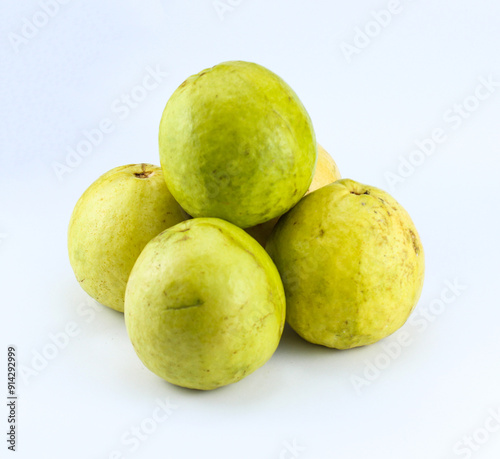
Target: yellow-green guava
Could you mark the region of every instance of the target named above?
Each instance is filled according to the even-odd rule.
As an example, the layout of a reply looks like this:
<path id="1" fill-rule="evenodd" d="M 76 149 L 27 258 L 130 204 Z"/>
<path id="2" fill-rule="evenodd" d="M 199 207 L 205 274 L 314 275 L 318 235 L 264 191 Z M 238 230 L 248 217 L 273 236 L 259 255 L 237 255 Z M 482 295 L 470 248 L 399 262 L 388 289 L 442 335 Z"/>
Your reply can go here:
<path id="1" fill-rule="evenodd" d="M 278 271 L 265 250 L 243 230 L 228 222 L 215 218 L 196 218 L 181 223 L 165 231 L 149 242 L 135 264 L 127 286 L 125 302 L 125 320 L 128 333 L 137 354 L 147 368 L 170 383 L 189 388 L 208 390 L 239 381 L 265 363 L 277 348 L 283 329 L 285 317 L 285 299 L 283 287 Z"/>
<path id="2" fill-rule="evenodd" d="M 135 164 L 114 168 L 103 175 L 90 186 L 79 199 L 74 209 L 70 220 L 68 232 L 68 247 L 70 262 L 79 283 L 88 294 L 102 304 L 123 313 L 125 289 L 130 272 L 137 258 L 146 244 L 163 230 L 188 218 L 168 190 L 160 167 L 149 164 Z"/>
<path id="3" fill-rule="evenodd" d="M 287 304 L 287 321 L 298 334 L 310 342 L 338 349 L 346 349 L 373 343 L 391 334 L 403 325 L 418 301 L 422 289 L 424 276 L 424 253 L 418 233 L 409 215 L 397 201 L 384 191 L 347 179 L 341 179 L 306 196 L 290 211 L 279 219 L 266 247 L 278 268 L 285 288 Z"/>
<path id="4" fill-rule="evenodd" d="M 267 221 L 284 213 L 297 203 L 307 190 L 313 177 L 317 153 L 315 135 L 310 117 L 294 91 L 276 74 L 257 64 L 240 61 L 231 61 L 214 66 L 188 78 L 176 90 L 168 101 L 161 119 L 159 134 L 160 158 L 168 188 L 187 213 L 194 217 L 218 217 L 245 228 Z"/>
<path id="5" fill-rule="evenodd" d="M 334 160 L 322 146 L 318 144 L 318 151 L 317 164 L 313 178 L 310 186 L 306 193 L 308 194 L 341 178 L 340 172 Z M 278 217 L 271 220 L 246 229 L 246 232 L 256 239 L 264 248 L 279 218 Z"/>

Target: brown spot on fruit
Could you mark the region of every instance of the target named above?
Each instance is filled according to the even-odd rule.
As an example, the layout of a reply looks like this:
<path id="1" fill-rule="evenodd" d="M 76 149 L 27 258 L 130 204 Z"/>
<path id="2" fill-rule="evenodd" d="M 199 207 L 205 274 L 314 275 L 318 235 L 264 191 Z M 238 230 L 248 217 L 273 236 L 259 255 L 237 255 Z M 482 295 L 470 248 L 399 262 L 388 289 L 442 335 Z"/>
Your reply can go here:
<path id="1" fill-rule="evenodd" d="M 183 237 L 175 241 L 177 244 L 177 242 L 181 242 L 186 240 L 191 239 L 191 237 L 187 235 L 184 235 Z"/>
<path id="2" fill-rule="evenodd" d="M 420 254 L 420 249 L 419 245 L 417 241 L 417 238 L 414 232 L 410 229 L 409 231 L 411 238 L 414 250 L 417 256 Z"/>

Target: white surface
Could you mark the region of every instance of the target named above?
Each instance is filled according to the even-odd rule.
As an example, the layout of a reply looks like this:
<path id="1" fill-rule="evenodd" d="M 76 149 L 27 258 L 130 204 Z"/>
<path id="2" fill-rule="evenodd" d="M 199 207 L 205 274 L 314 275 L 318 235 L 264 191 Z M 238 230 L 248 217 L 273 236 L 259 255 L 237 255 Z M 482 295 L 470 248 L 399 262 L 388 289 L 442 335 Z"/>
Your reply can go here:
<path id="1" fill-rule="evenodd" d="M 454 105 L 473 95 L 481 77 L 500 81 L 500 4 L 495 0 L 401 0 L 400 13 L 349 63 L 340 48 L 343 42 L 352 44 L 357 27 L 369 26 L 373 13 L 388 7 L 390 1 L 308 1 L 222 0 L 229 7 L 220 19 L 212 0 L 124 0 L 85 2 L 67 1 L 32 37 L 14 47 L 11 33 L 21 34 L 24 23 L 42 10 L 38 1 L 2 2 L 0 9 L 2 71 L 0 125 L 0 278 L 2 282 L 1 337 L 1 385 L 6 388 L 6 346 L 16 344 L 19 364 L 33 369 L 35 354 L 50 351 L 51 336 L 73 327 L 77 332 L 36 375 L 18 376 L 18 452 L 10 454 L 3 440 L 1 457 L 36 458 L 109 458 L 115 449 L 127 458 L 246 458 L 439 459 L 458 457 L 497 458 L 500 453 L 500 431 L 487 432 L 500 426 L 489 414 L 500 410 L 499 214 L 500 86 L 479 94 L 485 98 L 459 127 L 443 118 Z M 160 380 L 141 365 L 128 340 L 122 316 L 89 300 L 74 278 L 66 253 L 66 226 L 75 201 L 92 181 L 112 167 L 135 162 L 158 163 L 157 130 L 162 110 L 170 94 L 188 75 L 230 58 L 255 61 L 278 73 L 293 87 L 311 114 L 319 140 L 336 160 L 344 176 L 389 190 L 411 213 L 425 246 L 427 265 L 425 287 L 415 315 L 400 332 L 373 346 L 341 352 L 310 345 L 287 329 L 275 355 L 264 367 L 236 385 L 205 393 L 180 389 Z M 448 139 L 404 181 L 391 189 L 386 172 L 396 173 L 402 156 L 406 158 L 435 128 L 443 128 Z M 85 139 L 84 132 L 98 127 L 108 117 L 115 129 L 58 180 L 53 164 L 65 164 L 67 152 Z M 358 392 L 352 382 L 371 364 L 385 365 L 385 347 L 403 337 L 410 340 L 384 370 Z M 169 73 L 128 113 L 119 97 L 134 91 L 137 96 L 149 66 Z M 440 310 L 438 301 L 448 282 L 456 280 L 465 287 Z M 166 417 L 157 402 L 168 398 L 176 408 Z M 460 443 L 466 434 L 474 437 L 470 446 Z M 6 415 L 2 416 L 2 433 L 7 429 Z M 137 426 L 141 440 L 132 441 Z"/>

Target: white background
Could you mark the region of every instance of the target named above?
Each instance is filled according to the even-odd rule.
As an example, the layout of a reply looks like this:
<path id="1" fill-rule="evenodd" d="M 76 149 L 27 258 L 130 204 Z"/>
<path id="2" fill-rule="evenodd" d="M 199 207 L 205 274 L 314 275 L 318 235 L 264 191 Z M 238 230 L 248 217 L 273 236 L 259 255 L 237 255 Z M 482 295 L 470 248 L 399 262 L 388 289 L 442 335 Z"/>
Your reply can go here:
<path id="1" fill-rule="evenodd" d="M 500 5 L 497 0 L 403 0 L 384 28 L 373 23 L 375 14 L 390 5 L 387 0 L 328 1 L 210 0 L 161 0 L 67 1 L 46 13 L 38 1 L 3 0 L 0 9 L 1 96 L 0 111 L 0 172 L 1 386 L 6 393 L 6 347 L 14 343 L 22 370 L 18 376 L 18 452 L 6 450 L 7 411 L 1 418 L 1 457 L 56 459 L 159 458 L 442 459 L 458 457 L 499 458 L 500 418 L 493 418 L 500 408 L 499 216 L 500 85 L 482 86 L 481 79 L 500 82 Z M 426 280 L 421 300 L 411 320 L 398 333 L 372 346 L 346 351 L 336 351 L 308 344 L 287 328 L 277 352 L 265 366 L 237 384 L 207 393 L 170 386 L 143 367 L 129 343 L 122 315 L 96 304 L 78 287 L 66 255 L 66 228 L 74 204 L 90 183 L 112 167 L 137 162 L 159 163 L 157 144 L 158 123 L 167 98 L 188 75 L 232 58 L 257 62 L 276 72 L 294 88 L 312 117 L 318 140 L 336 160 L 343 176 L 388 190 L 411 213 L 426 250 Z M 438 128 L 446 138 L 429 156 L 412 152 Z M 114 130 L 94 138 L 96 145 L 82 150 L 86 133 L 108 122 Z M 149 71 L 159 68 L 157 88 L 138 89 Z M 134 107 L 126 110 L 123 96 L 135 98 Z M 87 156 L 67 154 L 78 146 Z M 404 332 L 411 342 L 397 345 Z M 410 157 L 418 166 L 402 168 Z M 372 36 L 363 39 L 359 30 L 367 29 Z M 452 113 L 465 103 L 462 116 Z M 449 283 L 460 285 L 456 291 L 447 290 Z M 168 399 L 168 415 L 160 407 Z"/>

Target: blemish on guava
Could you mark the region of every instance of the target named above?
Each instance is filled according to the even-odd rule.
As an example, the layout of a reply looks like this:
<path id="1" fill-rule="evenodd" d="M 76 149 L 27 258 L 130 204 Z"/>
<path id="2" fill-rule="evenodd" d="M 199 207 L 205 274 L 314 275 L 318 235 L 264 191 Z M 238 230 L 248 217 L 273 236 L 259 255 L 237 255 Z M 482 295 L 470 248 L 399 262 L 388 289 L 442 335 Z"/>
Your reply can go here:
<path id="1" fill-rule="evenodd" d="M 213 69 L 208 69 L 204 70 L 198 74 L 196 76 L 193 81 L 193 85 L 196 84 L 199 79 L 204 75 L 208 73 L 208 72 Z"/>
<path id="2" fill-rule="evenodd" d="M 202 306 L 204 303 L 205 302 L 201 300 L 197 300 L 195 303 L 191 304 L 184 305 L 171 307 L 168 307 L 165 309 L 170 310 L 179 310 L 192 308 Z"/>
<path id="3" fill-rule="evenodd" d="M 419 247 L 415 233 L 410 229 L 409 228 L 410 235 L 411 237 L 414 250 L 417 256 L 419 256 L 420 252 L 420 247 Z"/>
<path id="4" fill-rule="evenodd" d="M 266 316 L 261 317 L 259 321 L 261 325 L 261 327 L 263 323 L 265 319 L 266 319 L 274 313 L 271 312 L 265 315 Z"/>
<path id="5" fill-rule="evenodd" d="M 191 239 L 191 237 L 187 235 L 186 235 L 181 238 L 176 240 L 175 243 L 184 241 L 190 239 Z"/>

